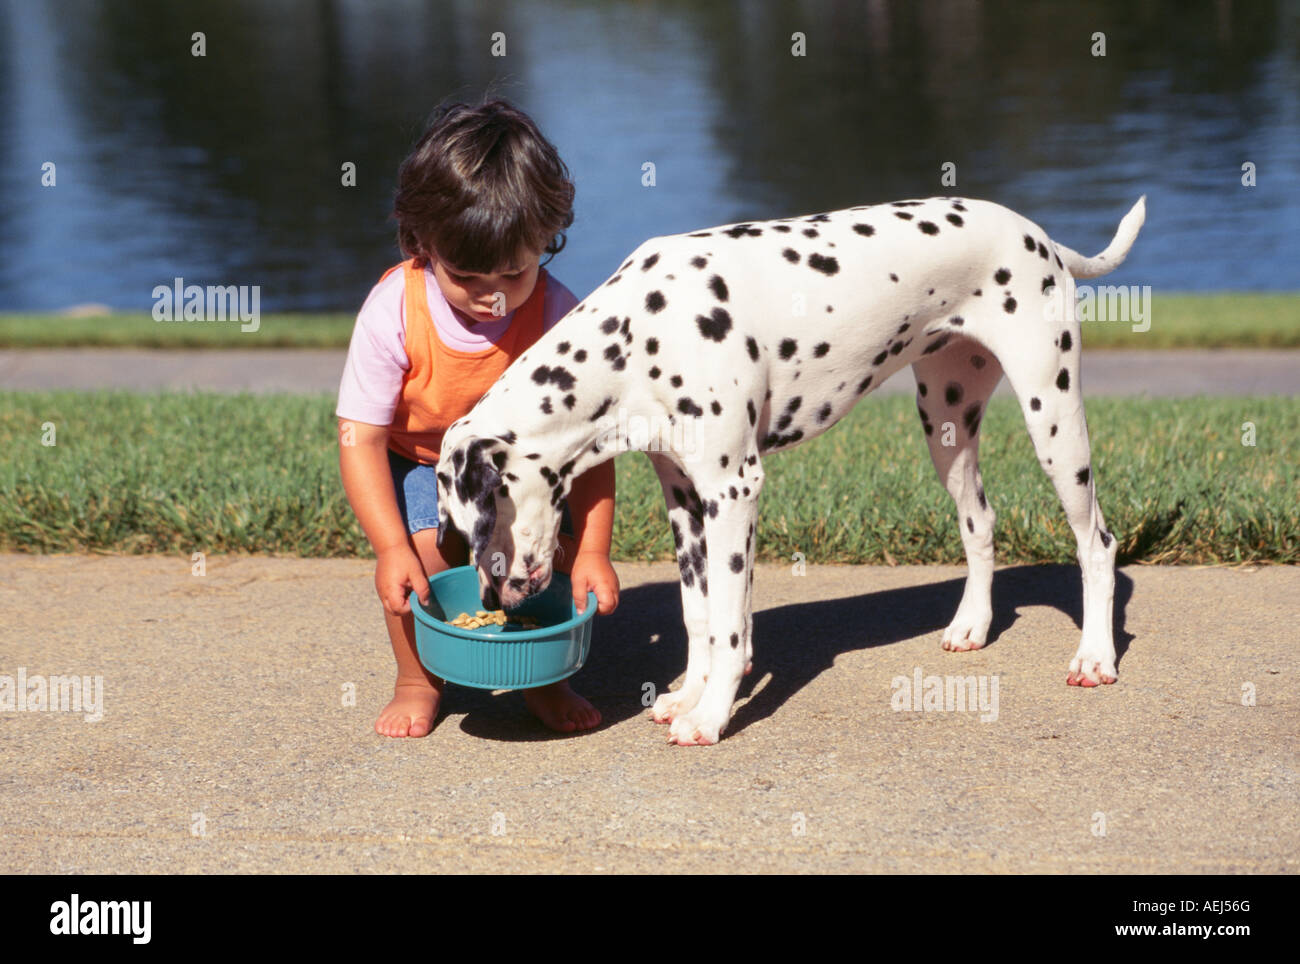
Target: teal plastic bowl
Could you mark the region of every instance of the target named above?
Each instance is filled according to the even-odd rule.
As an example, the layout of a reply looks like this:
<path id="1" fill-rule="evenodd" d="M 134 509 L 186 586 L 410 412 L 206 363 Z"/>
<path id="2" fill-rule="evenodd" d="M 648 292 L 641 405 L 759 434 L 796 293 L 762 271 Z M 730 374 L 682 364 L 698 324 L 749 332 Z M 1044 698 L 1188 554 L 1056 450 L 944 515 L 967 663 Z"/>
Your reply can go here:
<path id="1" fill-rule="evenodd" d="M 440 677 L 462 685 L 489 690 L 530 688 L 550 684 L 576 673 L 585 664 L 590 648 L 592 621 L 597 609 L 596 595 L 589 591 L 586 612 L 579 614 L 573 601 L 570 577 L 560 572 L 554 573 L 547 589 L 506 614 L 511 617 L 530 616 L 540 624 L 537 630 L 492 626 L 469 630 L 449 625 L 445 620 L 486 608 L 480 600 L 478 575 L 475 567 L 465 566 L 438 573 L 429 579 L 430 601 L 426 608 L 414 594 L 410 598 L 414 618 L 418 655 L 425 668 Z"/>

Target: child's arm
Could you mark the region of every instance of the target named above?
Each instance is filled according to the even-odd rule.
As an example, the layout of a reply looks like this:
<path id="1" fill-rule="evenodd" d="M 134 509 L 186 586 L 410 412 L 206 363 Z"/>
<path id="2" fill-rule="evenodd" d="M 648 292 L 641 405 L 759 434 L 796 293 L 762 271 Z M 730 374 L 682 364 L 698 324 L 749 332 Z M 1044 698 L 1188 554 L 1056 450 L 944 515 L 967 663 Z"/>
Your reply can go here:
<path id="1" fill-rule="evenodd" d="M 422 602 L 428 602 L 428 582 L 419 559 L 411 547 L 400 514 L 387 458 L 388 427 L 340 419 L 340 472 L 347 497 L 377 557 L 376 588 L 385 609 L 394 614 L 410 613 L 408 593 L 414 591 Z"/>
<path id="2" fill-rule="evenodd" d="M 574 480 L 568 500 L 578 539 L 577 551 L 570 575 L 576 605 L 580 611 L 585 609 L 588 589 L 596 593 L 599 613 L 606 614 L 615 610 L 618 601 L 619 581 L 609 561 L 615 505 L 615 467 L 612 459 L 591 469 Z"/>

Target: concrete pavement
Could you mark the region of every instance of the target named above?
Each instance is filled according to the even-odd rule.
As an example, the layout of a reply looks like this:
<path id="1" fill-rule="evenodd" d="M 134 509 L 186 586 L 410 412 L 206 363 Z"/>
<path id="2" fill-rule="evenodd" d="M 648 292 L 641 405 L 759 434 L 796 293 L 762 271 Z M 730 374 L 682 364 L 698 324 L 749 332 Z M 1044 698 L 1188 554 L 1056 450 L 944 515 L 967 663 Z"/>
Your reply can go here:
<path id="1" fill-rule="evenodd" d="M 346 353 L 339 350 L 305 349 L 224 350 L 96 349 L 0 349 L 0 390 L 117 389 L 137 391 L 190 390 L 267 393 L 337 393 Z M 1300 350 L 1180 350 L 1176 351 L 1085 351 L 1082 378 L 1086 397 L 1101 395 L 1183 397 L 1198 395 L 1300 395 Z M 876 392 L 914 394 L 916 383 L 908 366 L 889 379 Z M 1004 378 L 995 395 L 1011 394 Z"/>
<path id="2" fill-rule="evenodd" d="M 1129 567 L 1117 579 L 1119 683 L 1090 691 L 1065 686 L 1066 666 L 1079 638 L 1080 577 L 1073 566 L 1009 567 L 995 576 L 993 642 L 977 654 L 944 654 L 938 636 L 960 598 L 963 569 L 952 567 L 809 567 L 804 577 L 770 564 L 756 572 L 756 658 L 727 736 L 716 748 L 676 748 L 647 717 L 642 697 L 679 677 L 686 659 L 674 566 L 617 563 L 624 590 L 618 612 L 597 619 L 592 658 L 573 683 L 604 711 L 605 726 L 584 736 L 554 736 L 528 718 L 519 696 L 449 687 L 443 718 L 425 740 L 389 740 L 370 727 L 391 692 L 393 666 L 367 561 L 209 557 L 204 576 L 193 576 L 189 558 L 0 555 L 0 699 L 6 678 L 82 674 L 103 679 L 98 709 L 0 710 L 0 873 L 327 872 L 1086 872 L 1109 873 L 1297 872 L 1300 868 L 1300 705 L 1295 631 L 1300 568 Z M 974 675 L 997 695 L 996 712 L 893 709 L 896 678 L 911 679 L 921 675 Z"/>

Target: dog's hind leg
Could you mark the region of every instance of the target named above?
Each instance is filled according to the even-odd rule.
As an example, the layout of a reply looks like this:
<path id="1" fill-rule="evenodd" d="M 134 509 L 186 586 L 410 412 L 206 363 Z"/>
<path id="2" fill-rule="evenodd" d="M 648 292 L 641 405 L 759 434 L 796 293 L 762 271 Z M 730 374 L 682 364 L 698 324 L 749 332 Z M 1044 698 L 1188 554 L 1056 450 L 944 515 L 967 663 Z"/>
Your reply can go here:
<path id="1" fill-rule="evenodd" d="M 707 562 L 703 545 L 703 504 L 691 481 L 671 459 L 663 454 L 647 453 L 658 476 L 665 498 L 681 579 L 683 614 L 688 643 L 686 676 L 681 688 L 658 696 L 652 710 L 654 722 L 667 723 L 693 709 L 702 694 L 709 671 L 707 580 Z"/>
<path id="2" fill-rule="evenodd" d="M 1008 379 L 1019 400 L 1041 467 L 1052 481 L 1076 539 L 1078 559 L 1083 575 L 1083 628 L 1080 646 L 1068 669 L 1067 684 L 1089 686 L 1115 682 L 1117 676 L 1112 621 L 1117 541 L 1107 528 L 1096 497 L 1096 482 L 1080 380 L 1080 325 L 1073 313 L 1062 308 L 1075 305 L 1075 286 L 1067 274 L 1063 292 L 1045 288 L 1043 304 L 1046 323 L 1016 335 L 1003 334 L 1007 343 L 998 354 Z M 1054 339 L 1053 346 L 1036 342 Z"/>
<path id="3" fill-rule="evenodd" d="M 1002 377 L 1002 367 L 989 351 L 968 338 L 956 338 L 937 354 L 925 356 L 912 365 L 917 383 L 916 401 L 936 472 L 957 506 L 959 528 L 968 564 L 968 573 L 961 602 L 950 625 L 943 632 L 942 647 L 951 651 L 977 650 L 985 645 L 992 618 L 991 590 L 994 567 L 993 529 L 996 515 L 986 499 L 978 464 L 979 430 L 987 402 Z"/>

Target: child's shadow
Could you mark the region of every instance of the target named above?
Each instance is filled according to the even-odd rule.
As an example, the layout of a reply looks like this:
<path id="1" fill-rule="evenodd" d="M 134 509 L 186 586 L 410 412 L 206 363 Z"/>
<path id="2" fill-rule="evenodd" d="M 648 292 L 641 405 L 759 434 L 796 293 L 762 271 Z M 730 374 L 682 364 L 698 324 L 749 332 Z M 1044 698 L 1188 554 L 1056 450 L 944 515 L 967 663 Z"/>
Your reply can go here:
<path id="1" fill-rule="evenodd" d="M 737 700 L 750 696 L 757 681 L 772 674 L 759 693 L 736 711 L 725 732 L 733 734 L 777 711 L 789 697 L 830 667 L 839 654 L 934 634 L 937 653 L 939 635 L 957 610 L 965 577 L 915 587 L 868 592 L 860 596 L 789 605 L 754 613 L 755 667 L 741 684 Z M 623 592 L 616 612 L 595 618 L 591 654 L 585 667 L 570 680 L 574 688 L 602 711 L 603 727 L 638 716 L 648 719 L 650 703 L 685 671 L 686 646 L 677 581 L 648 584 Z M 1081 631 L 1082 623 L 1081 573 L 1077 565 L 1022 565 L 996 571 L 992 593 L 994 614 L 988 641 L 991 646 L 1017 621 L 1019 608 L 1049 604 L 1067 614 Z M 448 712 L 466 714 L 460 724 L 463 731 L 482 738 L 521 741 L 564 739 L 576 735 L 549 732 L 529 714 L 517 692 L 495 696 L 483 691 L 449 685 L 442 704 Z M 1122 658 L 1133 638 L 1123 627 L 1134 584 L 1123 572 L 1116 571 L 1113 629 L 1118 660 Z M 1061 684 L 1069 657 L 1079 641 L 1073 634 L 1062 643 Z"/>

